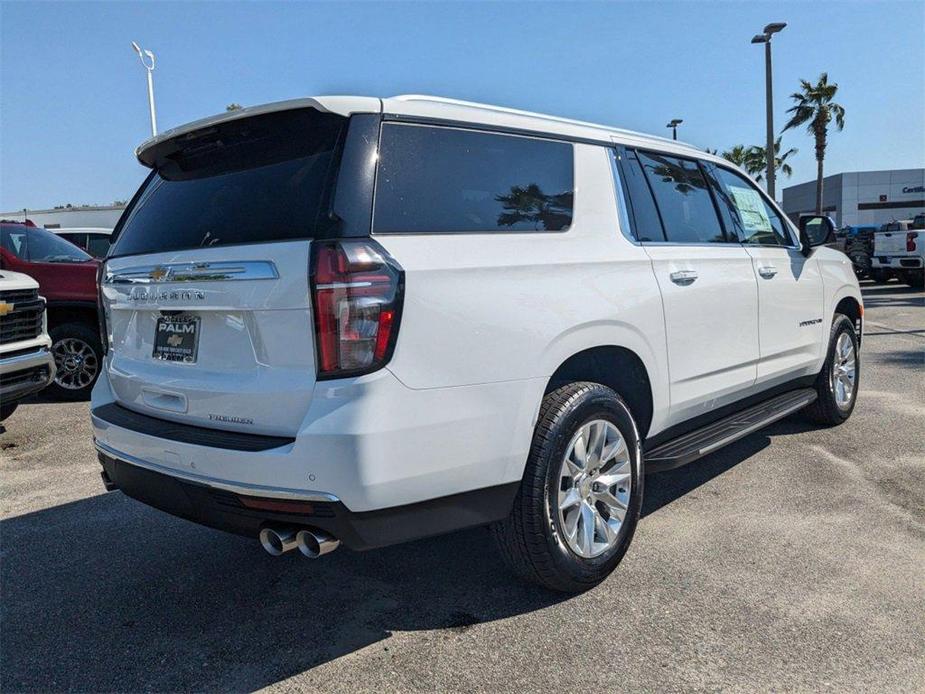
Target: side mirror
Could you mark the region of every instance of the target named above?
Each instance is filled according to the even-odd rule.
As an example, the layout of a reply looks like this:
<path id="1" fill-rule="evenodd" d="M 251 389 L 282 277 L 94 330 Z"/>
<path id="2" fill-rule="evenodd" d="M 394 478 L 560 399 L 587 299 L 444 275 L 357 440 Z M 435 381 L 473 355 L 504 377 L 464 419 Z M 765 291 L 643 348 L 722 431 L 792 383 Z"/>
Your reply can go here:
<path id="1" fill-rule="evenodd" d="M 824 216 L 806 216 L 800 218 L 799 223 L 801 250 L 804 256 L 808 257 L 811 255 L 813 248 L 830 243 L 834 240 L 835 232 L 835 226 L 831 218 Z"/>

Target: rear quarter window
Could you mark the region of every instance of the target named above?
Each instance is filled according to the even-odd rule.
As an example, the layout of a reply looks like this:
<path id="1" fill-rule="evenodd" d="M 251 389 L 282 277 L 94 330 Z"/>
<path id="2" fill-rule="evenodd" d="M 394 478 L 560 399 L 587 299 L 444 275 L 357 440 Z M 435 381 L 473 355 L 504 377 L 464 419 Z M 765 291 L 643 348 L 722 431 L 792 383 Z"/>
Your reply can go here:
<path id="1" fill-rule="evenodd" d="M 574 203 L 573 145 L 566 142 L 438 126 L 387 123 L 383 125 L 375 197 L 373 229 L 377 233 L 529 232 L 564 231 L 572 224 Z"/>

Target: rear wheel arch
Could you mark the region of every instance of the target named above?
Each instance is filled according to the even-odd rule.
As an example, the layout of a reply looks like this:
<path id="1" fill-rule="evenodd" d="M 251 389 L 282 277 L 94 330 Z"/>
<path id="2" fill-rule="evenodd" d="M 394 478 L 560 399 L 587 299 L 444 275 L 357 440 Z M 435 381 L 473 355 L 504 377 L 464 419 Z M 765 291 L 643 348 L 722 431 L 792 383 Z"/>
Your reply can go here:
<path id="1" fill-rule="evenodd" d="M 654 402 L 652 387 L 648 371 L 642 359 L 633 351 L 622 346 L 609 345 L 595 347 L 583 350 L 570 356 L 557 368 L 547 383 L 544 396 L 557 389 L 570 383 L 583 381 L 601 384 L 610 388 L 622 398 L 630 409 L 639 429 L 640 436 L 645 439 L 652 421 Z"/>
<path id="2" fill-rule="evenodd" d="M 88 303 L 65 303 L 48 303 L 47 308 L 48 329 L 70 323 L 83 323 L 95 329 L 98 325 L 98 311 L 95 305 Z"/>

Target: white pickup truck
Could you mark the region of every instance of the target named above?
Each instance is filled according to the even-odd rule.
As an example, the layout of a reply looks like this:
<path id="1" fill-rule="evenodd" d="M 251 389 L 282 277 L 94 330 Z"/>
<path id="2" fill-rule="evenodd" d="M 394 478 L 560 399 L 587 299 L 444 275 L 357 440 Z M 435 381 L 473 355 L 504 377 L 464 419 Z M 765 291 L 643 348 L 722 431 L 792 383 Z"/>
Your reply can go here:
<path id="1" fill-rule="evenodd" d="M 46 387 L 55 376 L 55 363 L 50 351 L 51 341 L 48 335 L 45 314 L 45 300 L 39 295 L 39 284 L 27 275 L 3 270 L 0 274 L 0 421 L 7 419 L 15 411 L 19 400 Z"/>
<path id="2" fill-rule="evenodd" d="M 879 283 L 884 283 L 895 277 L 904 283 L 917 288 L 925 287 L 925 214 L 920 214 L 910 221 L 895 221 L 884 225 L 874 236 L 874 247 L 871 265 L 871 277 Z"/>

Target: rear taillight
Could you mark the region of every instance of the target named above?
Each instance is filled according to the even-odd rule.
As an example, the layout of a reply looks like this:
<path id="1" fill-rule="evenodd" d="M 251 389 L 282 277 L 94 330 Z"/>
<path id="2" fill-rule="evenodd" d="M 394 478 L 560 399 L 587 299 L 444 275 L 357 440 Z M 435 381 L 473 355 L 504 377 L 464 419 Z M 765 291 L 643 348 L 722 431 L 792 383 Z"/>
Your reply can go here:
<path id="1" fill-rule="evenodd" d="M 906 252 L 914 252 L 916 249 L 916 244 L 917 232 L 911 232 L 907 233 L 906 240 Z"/>
<path id="2" fill-rule="evenodd" d="M 368 239 L 359 240 L 317 241 L 313 243 L 310 273 L 310 281 L 313 300 L 318 379 L 359 375 L 377 370 L 389 361 L 397 338 L 403 295 L 403 271 L 396 261 L 377 243 Z"/>

